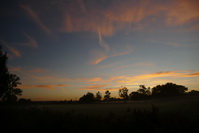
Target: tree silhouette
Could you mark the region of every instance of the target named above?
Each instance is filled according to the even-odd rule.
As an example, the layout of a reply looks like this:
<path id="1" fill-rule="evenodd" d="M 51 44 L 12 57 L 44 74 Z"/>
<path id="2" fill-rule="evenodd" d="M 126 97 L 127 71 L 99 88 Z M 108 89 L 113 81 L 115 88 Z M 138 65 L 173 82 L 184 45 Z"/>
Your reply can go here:
<path id="1" fill-rule="evenodd" d="M 151 95 L 150 88 L 150 87 L 147 88 L 143 85 L 138 86 L 140 87 L 136 92 L 132 92 L 129 94 L 129 98 L 132 100 L 145 100 Z"/>
<path id="2" fill-rule="evenodd" d="M 94 94 L 90 92 L 87 92 L 87 94 L 82 96 L 79 100 L 80 102 L 87 103 L 91 103 L 95 101 Z"/>
<path id="3" fill-rule="evenodd" d="M 151 94 L 150 89 L 150 87 L 147 88 L 143 85 L 138 86 L 140 87 L 137 91 L 138 93 L 148 96 Z"/>
<path id="4" fill-rule="evenodd" d="M 199 91 L 195 90 L 191 90 L 188 94 L 189 95 L 193 95 L 191 96 L 195 95 L 199 95 Z"/>
<path id="5" fill-rule="evenodd" d="M 129 99 L 132 100 L 146 100 L 146 95 L 144 95 L 138 92 L 131 92 L 129 95 Z"/>
<path id="6" fill-rule="evenodd" d="M 102 97 L 100 92 L 98 91 L 96 94 L 95 100 L 96 99 L 97 101 L 101 101 Z"/>
<path id="7" fill-rule="evenodd" d="M 110 100 L 110 96 L 111 94 L 108 90 L 105 92 L 104 99 L 104 100 L 109 101 Z"/>
<path id="8" fill-rule="evenodd" d="M 125 100 L 129 99 L 128 98 L 128 89 L 125 87 L 122 88 L 118 90 L 120 91 L 118 92 L 120 97 L 124 99 Z"/>
<path id="9" fill-rule="evenodd" d="M 188 88 L 184 86 L 175 84 L 173 83 L 167 83 L 164 85 L 158 85 L 152 88 L 152 95 L 155 96 L 176 96 L 184 94 L 186 90 L 187 92 Z"/>
<path id="10" fill-rule="evenodd" d="M 22 90 L 18 88 L 16 87 L 21 84 L 20 82 L 20 78 L 16 75 L 9 72 L 8 69 L 7 64 L 8 56 L 7 58 L 7 53 L 2 51 L 1 45 L 0 48 L 0 97 L 1 101 L 9 103 L 12 103 L 17 101 L 17 94 L 18 96 L 22 95 Z"/>

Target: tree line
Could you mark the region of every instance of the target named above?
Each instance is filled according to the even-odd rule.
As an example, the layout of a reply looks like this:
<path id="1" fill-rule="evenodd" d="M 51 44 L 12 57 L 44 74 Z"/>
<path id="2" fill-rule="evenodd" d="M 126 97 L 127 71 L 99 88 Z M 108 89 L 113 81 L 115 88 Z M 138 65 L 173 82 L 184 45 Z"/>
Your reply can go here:
<path id="1" fill-rule="evenodd" d="M 92 92 L 88 92 L 79 99 L 79 101 L 83 103 L 87 103 L 103 101 L 119 101 L 124 100 L 122 101 L 135 100 L 147 100 L 151 98 L 159 98 L 166 97 L 181 96 L 186 94 L 189 95 L 199 95 L 199 91 L 193 90 L 192 91 L 187 93 L 188 89 L 188 88 L 182 85 L 176 85 L 178 84 L 168 82 L 168 83 L 162 85 L 158 85 L 152 88 L 148 87 L 147 87 L 144 85 L 140 85 L 138 90 L 130 93 L 127 93 L 130 91 L 126 88 L 128 87 L 120 87 L 122 88 L 118 90 L 118 94 L 120 98 L 115 98 L 111 97 L 111 93 L 109 90 L 105 91 L 104 98 L 102 95 L 99 91 L 94 95 Z"/>

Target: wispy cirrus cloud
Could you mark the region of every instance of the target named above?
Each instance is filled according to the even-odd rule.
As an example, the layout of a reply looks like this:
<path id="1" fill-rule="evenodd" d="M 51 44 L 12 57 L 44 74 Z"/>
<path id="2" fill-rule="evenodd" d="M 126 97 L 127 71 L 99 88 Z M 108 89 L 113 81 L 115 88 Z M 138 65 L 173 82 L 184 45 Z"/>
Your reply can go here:
<path id="1" fill-rule="evenodd" d="M 52 33 L 52 31 L 43 23 L 39 17 L 30 7 L 23 5 L 19 6 L 26 12 L 37 25 L 45 32 L 49 35 L 53 34 Z M 27 37 L 30 39 L 32 38 Z"/>
<path id="2" fill-rule="evenodd" d="M 23 44 L 25 44 L 25 45 L 36 48 L 37 46 L 38 48 L 38 42 L 32 37 L 26 33 L 24 31 L 24 34 L 28 40 L 28 42 Z"/>
<path id="3" fill-rule="evenodd" d="M 102 39 L 102 37 L 101 32 L 99 27 L 98 29 L 99 41 L 99 45 L 103 48 L 104 48 L 105 51 L 109 51 L 110 49 L 109 45 Z"/>
<path id="4" fill-rule="evenodd" d="M 19 50 L 13 47 L 9 46 L 7 46 L 8 49 L 12 54 L 13 55 L 16 57 L 21 57 L 22 54 L 21 53 Z"/>
<path id="5" fill-rule="evenodd" d="M 15 44 L 23 46 L 29 46 L 27 47 L 37 48 L 39 46 L 37 41 L 35 40 L 37 39 L 35 39 L 31 36 L 25 32 L 24 33 L 24 34 L 27 40 L 26 42 L 22 42 L 14 43 Z"/>
<path id="6" fill-rule="evenodd" d="M 11 56 L 10 54 L 11 58 L 16 57 L 21 57 L 22 54 L 21 53 L 18 49 L 14 47 L 9 45 L 9 44 L 2 40 L 0 40 L 0 41 L 8 50 L 11 54 Z"/>
<path id="7" fill-rule="evenodd" d="M 90 62 L 92 63 L 90 64 L 94 64 L 94 65 L 98 64 L 104 60 L 107 59 L 107 56 L 103 55 L 103 56 L 98 57 Z"/>
<path id="8" fill-rule="evenodd" d="M 20 88 L 23 89 L 28 89 L 41 88 L 45 89 L 52 90 L 62 87 L 63 88 L 64 87 L 68 87 L 71 85 L 61 84 L 47 84 L 43 85 L 21 85 Z"/>
<path id="9" fill-rule="evenodd" d="M 116 50 L 114 49 L 116 48 L 112 48 L 112 50 L 108 51 L 93 50 L 91 53 L 92 59 L 91 57 L 91 61 L 90 63 L 94 65 L 96 65 L 107 59 L 119 56 L 127 55 L 131 53 L 132 53 L 133 49 L 132 47 L 122 47 L 122 51 L 120 48 L 120 51 Z"/>
<path id="10" fill-rule="evenodd" d="M 107 55 L 108 54 L 103 51 L 99 50 L 94 50 L 92 51 L 91 52 L 91 57 L 90 61 L 91 59 L 90 64 L 96 65 L 97 64 L 98 64 L 104 60 L 108 58 Z"/>

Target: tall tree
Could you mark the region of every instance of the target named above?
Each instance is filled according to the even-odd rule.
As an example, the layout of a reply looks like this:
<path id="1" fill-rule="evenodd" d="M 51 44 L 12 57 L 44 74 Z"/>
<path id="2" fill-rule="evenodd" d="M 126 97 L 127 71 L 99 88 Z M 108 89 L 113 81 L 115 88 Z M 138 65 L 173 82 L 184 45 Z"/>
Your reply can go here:
<path id="1" fill-rule="evenodd" d="M 95 100 L 96 99 L 97 101 L 101 101 L 102 97 L 101 93 L 98 91 L 96 94 Z"/>
<path id="2" fill-rule="evenodd" d="M 7 58 L 7 53 L 2 51 L 2 47 L 0 45 L 0 97 L 1 99 L 6 89 L 6 78 L 9 73 L 8 74 L 7 62 L 8 56 Z"/>
<path id="3" fill-rule="evenodd" d="M 110 101 L 110 97 L 111 93 L 107 90 L 105 93 L 104 98 L 104 100 L 108 101 L 109 99 Z"/>
<path id="4" fill-rule="evenodd" d="M 129 99 L 128 98 L 128 89 L 125 87 L 122 88 L 118 90 L 120 91 L 118 92 L 120 97 L 124 99 L 125 100 Z"/>
<path id="5" fill-rule="evenodd" d="M 22 95 L 22 90 L 18 88 L 16 87 L 21 84 L 20 82 L 20 78 L 16 75 L 9 72 L 8 69 L 7 64 L 8 56 L 7 58 L 7 53 L 2 51 L 1 45 L 0 48 L 0 97 L 1 101 L 6 102 L 12 103 L 10 102 L 16 102 L 17 100 L 17 96 Z"/>

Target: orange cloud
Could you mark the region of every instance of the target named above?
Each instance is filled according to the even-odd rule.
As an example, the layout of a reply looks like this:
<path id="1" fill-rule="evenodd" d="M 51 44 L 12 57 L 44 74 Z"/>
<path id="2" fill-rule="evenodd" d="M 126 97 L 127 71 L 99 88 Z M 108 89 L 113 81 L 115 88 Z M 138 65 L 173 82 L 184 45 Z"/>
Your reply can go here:
<path id="1" fill-rule="evenodd" d="M 24 89 L 29 89 L 40 88 L 52 90 L 60 87 L 67 87 L 71 85 L 59 84 L 48 85 L 50 84 L 47 85 L 21 85 L 21 87 L 19 88 Z"/>
<path id="2" fill-rule="evenodd" d="M 120 83 L 129 83 L 138 81 L 143 80 L 157 78 L 172 77 L 176 77 L 180 78 L 187 77 L 197 77 L 199 76 L 199 72 L 193 73 L 181 73 L 173 71 L 167 71 L 165 72 L 160 72 L 149 74 L 145 74 L 134 76 L 127 76 L 113 77 L 111 80 L 113 81 L 114 80 Z"/>
<path id="3" fill-rule="evenodd" d="M 199 77 L 199 72 L 194 72 L 196 73 L 192 73 L 183 75 L 183 77 Z"/>
<path id="4" fill-rule="evenodd" d="M 94 65 L 98 64 L 104 60 L 108 58 L 106 56 L 102 56 L 92 61 L 91 64 L 96 64 Z"/>
<path id="5" fill-rule="evenodd" d="M 158 23 L 161 21 L 163 25 L 167 22 L 167 25 L 172 26 L 181 25 L 189 22 L 199 18 L 199 10 L 198 6 L 199 4 L 198 0 L 175 0 L 163 2 L 164 1 L 154 1 L 152 2 L 148 0 L 125 0 L 125 2 L 119 0 L 115 0 L 109 3 L 105 6 L 99 6 L 99 3 L 95 2 L 91 4 L 86 3 L 82 0 L 77 2 L 72 2 L 67 5 L 67 9 L 64 10 L 66 18 L 64 31 L 69 32 L 76 32 L 81 31 L 90 32 L 94 32 L 99 34 L 98 28 L 100 27 L 100 33 L 101 35 L 105 36 L 109 36 L 113 34 L 118 31 L 124 30 L 128 32 L 128 31 L 139 30 L 149 26 L 150 28 L 150 24 Z M 75 3 L 80 6 L 75 6 L 75 10 L 74 7 Z"/>
<path id="6" fill-rule="evenodd" d="M 107 46 L 108 47 L 104 49 L 107 51 L 102 52 L 104 51 L 97 50 L 93 50 L 91 53 L 92 58 L 90 63 L 94 65 L 98 64 L 103 61 L 109 58 L 115 57 L 117 56 L 121 56 L 130 54 L 133 50 L 132 47 L 128 46 L 126 46 L 126 49 L 123 45 L 122 50 L 120 48 L 120 51 L 115 49 L 116 48 L 112 48 L 110 51 L 110 48 L 108 44 L 104 45 L 103 47 Z"/>
<path id="7" fill-rule="evenodd" d="M 91 53 L 91 62 L 90 63 L 95 65 L 98 64 L 104 60 L 108 58 L 106 54 L 102 51 L 98 50 L 93 50 Z"/>
<path id="8" fill-rule="evenodd" d="M 42 22 L 38 16 L 32 9 L 27 6 L 22 5 L 20 6 L 23 10 L 24 8 L 24 10 L 31 18 L 41 29 L 49 35 L 53 34 L 52 33 L 52 31 Z M 31 39 L 30 37 L 29 39 Z"/>
<path id="9" fill-rule="evenodd" d="M 122 88 L 120 87 L 108 88 L 104 88 L 110 85 L 104 84 L 101 85 L 99 85 L 87 86 L 79 89 L 84 90 L 89 90 L 93 91 L 91 90 L 100 91 L 108 91 L 106 90 L 113 91 L 118 91 L 118 90 Z"/>
<path id="10" fill-rule="evenodd" d="M 105 84 L 103 85 L 99 85 L 87 86 L 80 89 L 83 90 L 102 90 L 102 88 L 107 87 L 105 86 L 109 86 Z"/>
<path id="11" fill-rule="evenodd" d="M 175 0 L 172 6 L 168 7 L 167 14 L 167 23 L 173 25 L 173 24 L 178 25 L 180 25 L 186 23 L 195 19 L 199 19 L 199 7 L 198 9 L 199 1 L 197 0 Z"/>
<path id="12" fill-rule="evenodd" d="M 145 8 L 147 7 L 147 3 L 143 1 L 140 2 L 139 6 L 137 5 L 135 1 L 133 1 L 133 2 L 129 0 L 125 2 L 123 2 L 115 0 L 115 1 L 110 4 L 107 8 L 99 8 L 98 5 L 93 5 L 93 7 L 89 8 L 89 12 L 84 8 L 84 9 L 83 13 L 82 10 L 78 10 L 78 9 L 75 11 L 68 6 L 67 14 L 66 17 L 66 21 L 64 30 L 67 32 L 87 31 L 91 32 L 95 32 L 99 34 L 100 35 L 109 36 L 116 32 L 117 31 L 122 29 L 125 28 L 131 29 L 131 23 L 135 23 L 139 22 L 144 19 L 144 18 L 149 11 L 146 11 Z M 85 7 L 85 3 L 84 5 L 83 7 Z M 81 5 L 80 8 L 82 9 Z M 136 26 L 137 27 L 132 27 L 134 28 L 138 27 Z M 100 26 L 100 31 L 99 29 Z"/>

